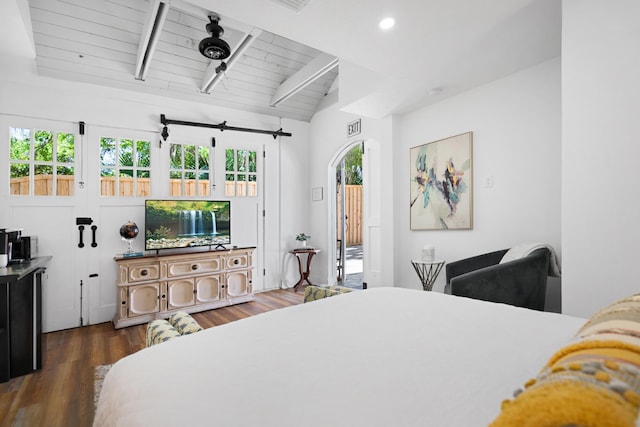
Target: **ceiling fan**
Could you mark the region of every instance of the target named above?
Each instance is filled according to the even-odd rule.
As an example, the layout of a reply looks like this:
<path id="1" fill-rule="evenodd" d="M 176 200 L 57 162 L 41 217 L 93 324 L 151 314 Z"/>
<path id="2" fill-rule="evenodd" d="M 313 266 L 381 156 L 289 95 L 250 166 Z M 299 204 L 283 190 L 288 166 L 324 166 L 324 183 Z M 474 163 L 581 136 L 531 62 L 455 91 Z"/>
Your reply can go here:
<path id="1" fill-rule="evenodd" d="M 218 23 L 220 19 L 218 15 L 212 14 L 208 16 L 210 21 L 206 26 L 206 30 L 210 36 L 200 41 L 199 46 L 199 50 L 201 54 L 210 59 L 217 60 L 223 60 L 229 57 L 231 53 L 230 45 L 220 37 L 224 34 L 224 30 Z"/>

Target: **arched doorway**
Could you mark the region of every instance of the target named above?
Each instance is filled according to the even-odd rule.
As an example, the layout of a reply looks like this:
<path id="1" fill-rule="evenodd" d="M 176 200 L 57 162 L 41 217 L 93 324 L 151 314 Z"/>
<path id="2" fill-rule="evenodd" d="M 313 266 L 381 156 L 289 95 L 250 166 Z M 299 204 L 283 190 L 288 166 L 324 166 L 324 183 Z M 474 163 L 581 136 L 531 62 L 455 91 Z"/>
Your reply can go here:
<path id="1" fill-rule="evenodd" d="M 329 194 L 333 195 L 329 199 L 329 216 L 330 243 L 328 247 L 334 250 L 330 256 L 329 277 L 334 284 L 357 289 L 366 288 L 366 283 L 363 279 L 363 269 L 365 253 L 363 249 L 363 232 L 362 228 L 364 179 L 362 157 L 364 150 L 364 141 L 355 141 L 346 145 L 336 153 L 329 167 Z"/>

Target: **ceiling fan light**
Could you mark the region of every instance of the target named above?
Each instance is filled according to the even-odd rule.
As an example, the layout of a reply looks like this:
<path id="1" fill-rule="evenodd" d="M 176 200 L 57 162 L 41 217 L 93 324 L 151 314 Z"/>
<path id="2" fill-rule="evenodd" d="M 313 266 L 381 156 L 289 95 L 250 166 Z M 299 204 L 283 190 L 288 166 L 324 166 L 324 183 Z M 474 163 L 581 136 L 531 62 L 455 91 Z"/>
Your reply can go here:
<path id="1" fill-rule="evenodd" d="M 231 49 L 227 42 L 217 37 L 208 37 L 199 42 L 199 50 L 201 54 L 210 59 L 217 60 L 221 60 L 225 59 L 229 57 L 231 53 Z"/>

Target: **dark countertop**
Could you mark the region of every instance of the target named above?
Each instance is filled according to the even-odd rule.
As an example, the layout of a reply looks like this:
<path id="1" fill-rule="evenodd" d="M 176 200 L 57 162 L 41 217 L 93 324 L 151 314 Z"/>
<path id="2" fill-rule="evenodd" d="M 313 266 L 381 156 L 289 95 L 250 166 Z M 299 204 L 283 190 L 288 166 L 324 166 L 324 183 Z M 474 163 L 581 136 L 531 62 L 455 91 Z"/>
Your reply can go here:
<path id="1" fill-rule="evenodd" d="M 0 267 L 0 283 L 7 283 L 16 281 L 36 270 L 45 267 L 46 265 L 52 258 L 51 256 L 40 256 L 29 261 L 25 261 L 17 264 L 11 264 L 4 268 Z"/>

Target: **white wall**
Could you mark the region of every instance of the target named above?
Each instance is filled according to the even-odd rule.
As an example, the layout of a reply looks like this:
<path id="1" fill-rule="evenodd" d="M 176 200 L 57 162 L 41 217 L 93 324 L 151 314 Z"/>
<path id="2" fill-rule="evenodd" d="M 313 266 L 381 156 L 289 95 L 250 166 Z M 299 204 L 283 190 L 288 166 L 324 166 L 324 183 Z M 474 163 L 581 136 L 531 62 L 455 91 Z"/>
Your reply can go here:
<path id="1" fill-rule="evenodd" d="M 279 178 L 281 191 L 280 216 L 281 233 L 278 237 L 281 254 L 279 258 L 281 271 L 281 286 L 287 288 L 294 286 L 299 278 L 299 271 L 295 258 L 287 252 L 295 247 L 295 236 L 302 232 L 313 235 L 310 231 L 310 206 L 311 200 L 309 180 L 309 140 L 302 141 L 295 139 L 283 139 L 280 144 L 281 153 L 279 163 L 280 173 Z M 296 122 L 291 123 L 285 122 L 294 133 L 309 133 L 309 124 Z"/>
<path id="2" fill-rule="evenodd" d="M 562 69 L 562 136 L 563 140 L 562 187 L 562 238 L 564 265 L 563 298 L 563 311 L 568 314 L 586 317 L 605 305 L 627 295 L 638 292 L 638 242 L 640 235 L 640 222 L 636 219 L 639 206 L 637 190 L 638 160 L 640 156 L 640 144 L 638 140 L 638 118 L 640 114 L 640 83 L 638 79 L 640 27 L 636 19 L 640 14 L 640 3 L 634 0 L 619 0 L 611 3 L 594 0 L 564 0 L 563 5 Z"/>
<path id="3" fill-rule="evenodd" d="M 516 243 L 536 241 L 550 243 L 560 255 L 560 167 L 561 141 L 560 58 L 536 66 L 401 117 L 398 121 L 398 137 L 394 142 L 395 236 L 396 260 L 395 271 L 397 286 L 420 289 L 421 284 L 409 261 L 420 257 L 421 247 L 428 242 L 435 245 L 437 258 L 451 261 L 487 252 L 510 247 Z M 411 231 L 409 223 L 409 192 L 410 170 L 409 151 L 412 147 L 469 131 L 473 132 L 473 185 L 474 224 L 472 230 Z M 445 274 L 442 270 L 433 289 L 442 290 L 445 284 Z M 486 178 L 493 178 L 493 187 L 485 187 Z"/>

